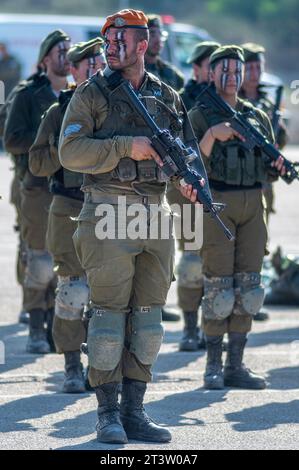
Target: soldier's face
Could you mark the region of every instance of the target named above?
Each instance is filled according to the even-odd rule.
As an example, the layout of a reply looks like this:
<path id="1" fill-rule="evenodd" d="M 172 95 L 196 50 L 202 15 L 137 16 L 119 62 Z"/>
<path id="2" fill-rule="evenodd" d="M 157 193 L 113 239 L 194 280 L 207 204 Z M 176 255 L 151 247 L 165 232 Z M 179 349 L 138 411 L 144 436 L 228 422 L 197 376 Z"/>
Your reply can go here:
<path id="1" fill-rule="evenodd" d="M 201 65 L 193 64 L 193 66 L 194 74 L 195 78 L 198 83 L 209 82 L 210 78 L 210 74 L 209 57 L 205 58 L 200 64 Z"/>
<path id="2" fill-rule="evenodd" d="M 106 66 L 106 61 L 104 55 L 100 55 L 85 59 L 79 62 L 79 64 L 75 67 L 71 65 L 71 73 L 76 83 L 79 85 L 89 78 L 95 73 L 99 70 L 103 70 Z"/>
<path id="3" fill-rule="evenodd" d="M 114 70 L 118 70 L 133 66 L 137 63 L 140 58 L 144 56 L 145 51 L 147 47 L 147 41 L 136 41 L 135 30 L 131 29 L 109 28 L 105 36 L 105 52 L 107 63 L 110 69 Z"/>
<path id="4" fill-rule="evenodd" d="M 225 93 L 228 95 L 233 95 L 237 93 L 241 87 L 244 77 L 244 64 L 240 61 L 233 59 L 225 59 L 220 61 L 216 65 L 215 69 L 211 73 L 211 78 L 215 83 L 216 89 Z"/>
<path id="5" fill-rule="evenodd" d="M 258 86 L 260 82 L 262 73 L 263 73 L 264 69 L 264 62 L 262 61 L 253 61 L 251 62 L 247 62 L 245 65 L 245 73 L 244 82 L 245 84 L 249 83 L 253 86 Z"/>
<path id="6" fill-rule="evenodd" d="M 163 35 L 163 33 L 159 27 L 150 27 L 149 30 L 149 42 L 147 52 L 148 55 L 153 56 L 159 56 L 163 48 L 165 40 L 165 38 Z"/>
<path id="7" fill-rule="evenodd" d="M 54 46 L 44 60 L 47 70 L 51 69 L 52 73 L 58 76 L 62 77 L 66 77 L 70 72 L 70 64 L 67 59 L 66 55 L 70 47 L 70 41 L 63 41 Z"/>

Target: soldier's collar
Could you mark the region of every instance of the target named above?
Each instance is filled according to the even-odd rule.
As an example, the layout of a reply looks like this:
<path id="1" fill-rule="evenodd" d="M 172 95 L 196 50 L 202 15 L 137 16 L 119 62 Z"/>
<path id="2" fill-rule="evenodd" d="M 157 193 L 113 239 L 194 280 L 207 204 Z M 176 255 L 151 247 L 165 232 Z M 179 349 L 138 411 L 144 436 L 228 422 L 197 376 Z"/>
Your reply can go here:
<path id="1" fill-rule="evenodd" d="M 147 71 L 145 71 L 145 77 L 144 84 L 148 79 L 151 83 L 152 82 L 160 86 L 161 86 L 161 80 L 155 75 Z"/>

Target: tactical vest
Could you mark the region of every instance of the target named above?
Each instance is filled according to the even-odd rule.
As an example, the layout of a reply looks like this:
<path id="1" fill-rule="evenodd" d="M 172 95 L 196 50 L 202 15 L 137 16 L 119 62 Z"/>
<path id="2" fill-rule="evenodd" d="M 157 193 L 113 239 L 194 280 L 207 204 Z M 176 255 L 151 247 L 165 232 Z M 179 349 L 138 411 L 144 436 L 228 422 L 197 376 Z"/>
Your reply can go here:
<path id="1" fill-rule="evenodd" d="M 83 174 L 78 172 L 71 171 L 63 167 L 61 167 L 56 173 L 49 178 L 49 189 L 51 193 L 60 195 L 80 200 L 84 200 L 84 195 L 80 189 L 83 183 Z M 71 88 L 73 89 L 64 90 L 60 93 L 59 98 L 59 107 L 61 114 L 61 126 L 68 105 L 75 91 L 75 88 Z M 58 143 L 59 134 L 56 136 L 56 140 Z"/>
<path id="2" fill-rule="evenodd" d="M 249 151 L 243 147 L 240 139 L 235 139 L 225 142 L 215 141 L 209 161 L 210 166 L 209 179 L 222 182 L 228 185 L 232 185 L 250 187 L 258 183 L 262 183 L 267 181 L 267 170 L 265 164 L 265 156 L 260 149 L 256 149 Z M 199 104 L 200 110 L 207 124 L 207 129 L 224 121 L 223 117 L 210 108 L 207 108 Z M 243 111 L 246 112 L 253 109 L 248 102 L 248 106 L 243 105 Z"/>
<path id="3" fill-rule="evenodd" d="M 143 120 L 130 103 L 120 88 L 112 92 L 109 88 L 107 80 L 103 77 L 98 75 L 93 77 L 94 82 L 108 101 L 108 114 L 100 129 L 95 130 L 94 134 L 94 138 L 103 139 L 110 139 L 116 136 L 130 136 L 134 137 L 139 136 L 152 137 L 152 132 L 145 124 Z M 129 155 L 122 158 L 116 168 L 112 171 L 101 174 L 91 175 L 84 175 L 84 185 L 91 185 L 111 182 L 114 186 L 117 182 L 125 183 L 139 193 L 138 187 L 145 183 L 163 183 L 163 189 L 167 179 L 154 160 L 134 161 Z M 160 81 L 148 73 L 148 78 L 147 89 L 142 91 L 143 103 L 159 127 L 163 129 L 169 129 L 172 135 L 178 136 L 182 129 L 182 127 L 176 115 L 177 111 L 174 109 L 173 96 L 166 88 L 162 86 Z M 165 108 L 165 104 L 171 111 L 171 112 Z"/>

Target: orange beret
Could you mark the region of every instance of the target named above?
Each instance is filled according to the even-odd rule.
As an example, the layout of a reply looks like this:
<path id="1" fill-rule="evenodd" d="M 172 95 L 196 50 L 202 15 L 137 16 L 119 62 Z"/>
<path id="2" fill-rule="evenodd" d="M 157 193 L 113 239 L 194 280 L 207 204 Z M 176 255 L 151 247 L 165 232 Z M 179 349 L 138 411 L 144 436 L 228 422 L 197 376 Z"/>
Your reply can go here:
<path id="1" fill-rule="evenodd" d="M 144 29 L 148 29 L 148 19 L 145 14 L 141 11 L 130 9 L 124 9 L 106 18 L 106 21 L 101 30 L 102 35 L 105 35 L 106 30 L 110 27 L 121 28 L 131 28 Z"/>

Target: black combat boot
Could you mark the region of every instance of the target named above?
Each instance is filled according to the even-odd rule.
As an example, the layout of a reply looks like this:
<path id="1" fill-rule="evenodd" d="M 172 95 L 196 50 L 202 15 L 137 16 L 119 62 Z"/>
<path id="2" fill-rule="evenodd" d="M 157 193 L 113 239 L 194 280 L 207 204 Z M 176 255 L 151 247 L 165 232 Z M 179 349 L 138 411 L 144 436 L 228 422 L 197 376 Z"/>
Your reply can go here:
<path id="1" fill-rule="evenodd" d="M 54 314 L 54 308 L 51 308 L 47 310 L 45 318 L 47 334 L 47 340 L 50 346 L 51 353 L 52 352 L 56 352 L 56 349 L 55 344 L 53 338 L 52 330 L 53 326 Z"/>
<path id="2" fill-rule="evenodd" d="M 83 366 L 80 360 L 80 351 L 72 351 L 64 353 L 65 361 L 65 379 L 63 385 L 63 393 L 85 393 L 85 383 L 83 373 Z"/>
<path id="3" fill-rule="evenodd" d="M 120 444 L 124 444 L 128 442 L 127 436 L 120 419 L 120 409 L 118 401 L 119 383 L 115 382 L 111 382 L 98 386 L 94 388 L 98 401 L 98 421 L 96 426 L 97 438 L 100 442 Z"/>
<path id="4" fill-rule="evenodd" d="M 223 346 L 222 344 L 223 340 L 223 336 L 206 336 L 207 356 L 207 361 L 206 370 L 204 376 L 204 387 L 209 390 L 220 390 L 224 388 L 223 369 L 222 358 Z"/>
<path id="5" fill-rule="evenodd" d="M 177 314 L 168 310 L 165 310 L 163 307 L 162 310 L 162 321 L 179 321 L 180 319 L 180 315 Z"/>
<path id="6" fill-rule="evenodd" d="M 124 428 L 129 439 L 141 440 L 151 442 L 170 442 L 172 437 L 168 429 L 156 424 L 146 413 L 143 404 L 144 395 L 146 390 L 146 383 L 141 381 L 133 380 L 125 377 L 123 381 L 121 404 L 121 418 Z"/>
<path id="7" fill-rule="evenodd" d="M 194 351 L 198 350 L 200 338 L 199 337 L 199 330 L 197 326 L 198 320 L 198 312 L 183 312 L 184 318 L 184 325 L 183 336 L 179 344 L 179 351 Z"/>
<path id="8" fill-rule="evenodd" d="M 229 333 L 229 340 L 227 358 L 224 371 L 224 380 L 225 386 L 230 387 L 258 390 L 266 388 L 266 382 L 265 378 L 256 374 L 249 369 L 248 370 L 242 362 L 244 350 L 247 340 L 247 335 L 240 333 Z"/>
<path id="9" fill-rule="evenodd" d="M 44 326 L 44 322 L 45 312 L 40 309 L 34 309 L 29 312 L 30 313 L 29 326 L 29 335 L 27 344 L 26 349 L 27 352 L 35 354 L 46 354 L 50 352 L 50 346 L 47 340 L 46 331 Z"/>

